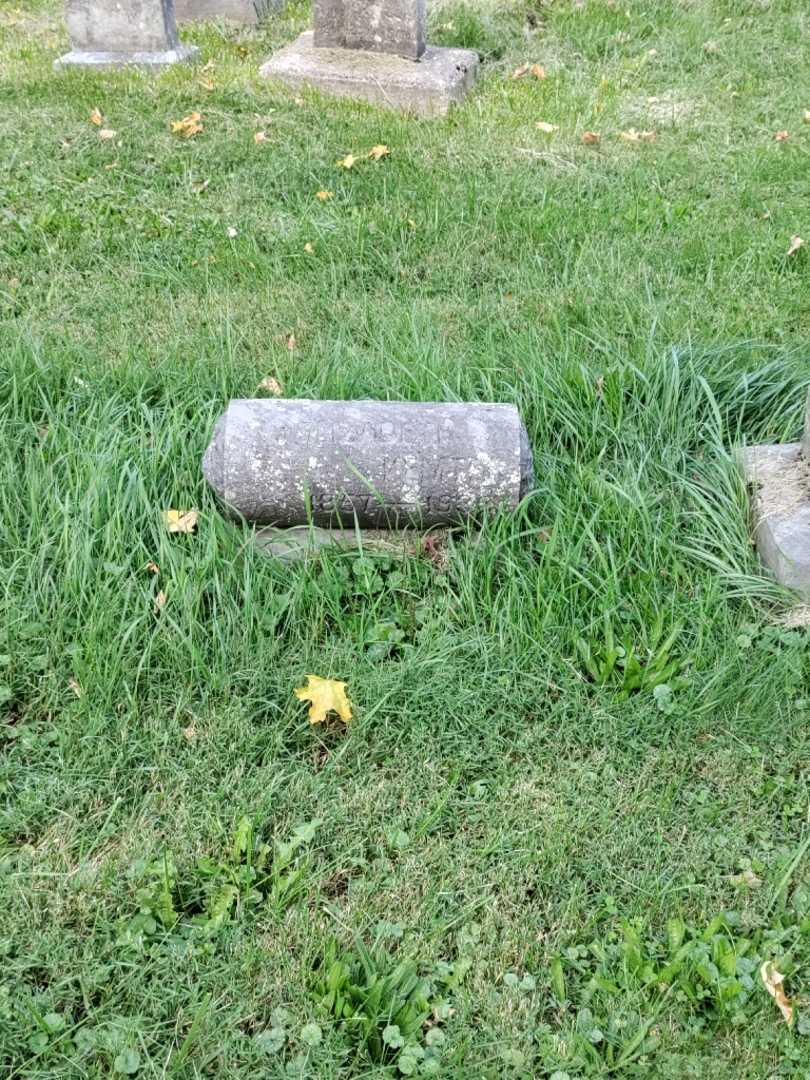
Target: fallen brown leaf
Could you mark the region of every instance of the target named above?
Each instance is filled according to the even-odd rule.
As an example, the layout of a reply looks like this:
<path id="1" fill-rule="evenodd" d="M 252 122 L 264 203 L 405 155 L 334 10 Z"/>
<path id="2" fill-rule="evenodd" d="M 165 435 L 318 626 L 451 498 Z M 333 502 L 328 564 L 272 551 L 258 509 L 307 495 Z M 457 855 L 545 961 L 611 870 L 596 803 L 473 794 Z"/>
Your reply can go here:
<path id="1" fill-rule="evenodd" d="M 96 106 L 91 112 L 89 116 L 90 122 L 94 125 L 100 127 L 103 121 L 102 115 L 99 109 Z"/>
<path id="2" fill-rule="evenodd" d="M 775 133 L 774 137 L 775 141 L 783 142 L 788 140 L 790 137 L 790 133 L 786 130 L 780 130 Z"/>
<path id="3" fill-rule="evenodd" d="M 784 978 L 783 974 L 778 971 L 772 961 L 765 961 L 760 968 L 760 975 L 766 990 L 774 1000 L 788 1026 L 792 1025 L 794 1009 L 783 988 Z"/>
<path id="4" fill-rule="evenodd" d="M 277 397 L 283 396 L 283 388 L 277 379 L 271 376 L 263 378 L 259 385 L 259 389 L 267 391 Z"/>
<path id="5" fill-rule="evenodd" d="M 293 331 L 287 336 L 286 343 L 287 349 L 290 351 L 294 351 L 297 346 L 297 340 Z"/>
<path id="6" fill-rule="evenodd" d="M 390 155 L 391 152 L 389 147 L 384 144 L 378 144 L 369 149 L 367 156 L 375 161 L 379 161 L 384 157 Z"/>
<path id="7" fill-rule="evenodd" d="M 68 681 L 68 685 L 69 689 L 73 691 L 77 698 L 81 698 L 83 695 L 83 691 L 80 685 L 76 679 L 72 677 Z"/>
<path id="8" fill-rule="evenodd" d="M 256 131 L 253 136 L 254 143 L 258 145 L 267 141 L 267 134 L 263 131 Z"/>
<path id="9" fill-rule="evenodd" d="M 155 598 L 154 609 L 155 614 L 159 614 L 165 606 L 167 598 L 166 593 L 162 590 L 160 590 Z"/>
<path id="10" fill-rule="evenodd" d="M 543 66 L 538 63 L 535 63 L 530 66 L 529 73 L 534 79 L 543 80 L 546 78 L 546 72 Z"/>
<path id="11" fill-rule="evenodd" d="M 181 730 L 185 739 L 190 742 L 196 738 L 197 734 L 197 730 L 194 724 L 192 724 Z"/>
<path id="12" fill-rule="evenodd" d="M 321 190 L 316 193 L 316 198 L 322 201 L 326 201 L 334 197 L 334 193 L 331 191 L 325 190 Z"/>
<path id="13" fill-rule="evenodd" d="M 171 121 L 171 131 L 176 134 L 184 138 L 191 138 L 202 132 L 203 128 L 201 121 L 201 114 L 197 112 L 192 112 L 179 121 Z"/>
<path id="14" fill-rule="evenodd" d="M 581 136 L 581 141 L 587 145 L 594 145 L 599 144 L 601 140 L 601 136 L 599 133 L 591 131 L 584 131 Z"/>
<path id="15" fill-rule="evenodd" d="M 530 69 L 530 65 L 527 63 L 521 65 L 514 70 L 511 75 L 511 79 L 515 80 L 521 78 L 527 74 Z"/>
<path id="16" fill-rule="evenodd" d="M 336 163 L 338 167 L 350 170 L 355 164 L 357 160 L 355 156 L 350 153 L 343 158 L 338 160 Z"/>
<path id="17" fill-rule="evenodd" d="M 183 511 L 170 509 L 164 512 L 164 522 L 169 533 L 176 533 L 189 534 L 193 533 L 197 525 L 198 519 L 198 511 L 194 510 Z"/>
<path id="18" fill-rule="evenodd" d="M 304 252 L 308 254 L 314 254 L 314 247 L 311 242 L 307 242 L 304 246 Z"/>
<path id="19" fill-rule="evenodd" d="M 151 560 L 145 565 L 144 569 L 148 572 L 155 575 L 159 573 L 160 569 L 157 563 Z"/>
<path id="20" fill-rule="evenodd" d="M 793 255 L 803 246 L 804 242 L 801 236 L 795 234 L 791 239 L 789 247 L 785 255 L 789 257 Z"/>

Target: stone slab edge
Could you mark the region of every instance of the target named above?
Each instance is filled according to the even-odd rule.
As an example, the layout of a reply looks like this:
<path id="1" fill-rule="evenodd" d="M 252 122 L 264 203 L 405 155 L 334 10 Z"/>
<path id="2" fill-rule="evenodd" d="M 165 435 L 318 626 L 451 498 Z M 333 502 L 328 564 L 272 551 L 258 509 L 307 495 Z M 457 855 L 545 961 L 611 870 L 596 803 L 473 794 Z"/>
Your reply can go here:
<path id="1" fill-rule="evenodd" d="M 195 46 L 181 46 L 175 49 L 153 52 L 136 52 L 130 53 L 74 50 L 62 56 L 53 63 L 56 71 L 71 67 L 83 67 L 98 70 L 115 70 L 130 67 L 138 67 L 146 69 L 162 69 L 178 63 L 195 62 L 199 55 L 199 49 Z"/>
<path id="2" fill-rule="evenodd" d="M 752 446 L 740 451 L 739 460 L 745 478 L 751 486 L 754 535 L 761 560 L 780 584 L 798 591 L 804 599 L 810 600 L 810 432 L 806 430 L 803 443 Z"/>
<path id="3" fill-rule="evenodd" d="M 418 62 L 390 54 L 335 48 L 314 48 L 312 31 L 308 31 L 277 53 L 260 68 L 260 76 L 278 80 L 293 88 L 308 86 L 335 96 L 364 100 L 384 107 L 409 111 L 425 116 L 444 116 L 453 104 L 460 102 L 475 81 L 479 60 L 477 53 L 470 50 L 428 46 Z"/>

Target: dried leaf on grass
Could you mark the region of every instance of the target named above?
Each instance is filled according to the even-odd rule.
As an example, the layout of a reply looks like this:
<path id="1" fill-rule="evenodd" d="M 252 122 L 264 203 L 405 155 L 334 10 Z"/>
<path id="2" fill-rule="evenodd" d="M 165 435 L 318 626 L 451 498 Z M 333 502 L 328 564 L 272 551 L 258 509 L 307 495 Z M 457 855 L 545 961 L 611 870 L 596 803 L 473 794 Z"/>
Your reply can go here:
<path id="1" fill-rule="evenodd" d="M 330 711 L 336 713 L 345 724 L 352 720 L 352 708 L 346 693 L 346 683 L 307 674 L 306 686 L 294 689 L 295 696 L 301 701 L 310 701 L 309 718 L 311 724 L 324 723 Z"/>
<path id="2" fill-rule="evenodd" d="M 102 115 L 99 109 L 96 107 L 90 112 L 89 119 L 92 124 L 98 127 L 100 127 L 103 121 Z"/>
<path id="3" fill-rule="evenodd" d="M 83 695 L 83 691 L 80 685 L 76 679 L 72 677 L 68 681 L 68 685 L 69 689 L 73 691 L 77 698 L 81 698 Z"/>
<path id="4" fill-rule="evenodd" d="M 558 125 L 544 121 L 538 121 L 535 126 L 539 130 L 544 133 L 549 134 L 556 132 L 558 129 Z"/>
<path id="5" fill-rule="evenodd" d="M 113 129 L 102 128 L 99 132 L 99 139 L 106 141 L 114 139 L 118 133 Z"/>
<path id="6" fill-rule="evenodd" d="M 773 961 L 765 961 L 760 968 L 760 975 L 765 988 L 775 1002 L 787 1024 L 792 1025 L 794 1013 L 794 1007 L 783 990 L 784 976 L 777 970 Z"/>
<path id="7" fill-rule="evenodd" d="M 792 236 L 789 247 L 786 253 L 786 257 L 789 257 L 795 254 L 799 249 L 803 247 L 804 242 L 801 236 L 797 235 Z"/>
<path id="8" fill-rule="evenodd" d="M 356 164 L 357 159 L 353 154 L 349 154 L 336 162 L 336 166 L 349 170 Z"/>
<path id="9" fill-rule="evenodd" d="M 332 191 L 321 189 L 316 194 L 316 198 L 323 202 L 328 200 L 334 197 L 334 193 Z"/>
<path id="10" fill-rule="evenodd" d="M 790 137 L 790 133 L 786 130 L 780 130 L 775 133 L 774 136 L 775 141 L 783 142 L 788 140 Z"/>
<path id="11" fill-rule="evenodd" d="M 384 144 L 378 144 L 369 149 L 367 156 L 375 161 L 379 161 L 384 157 L 390 155 L 391 152 L 389 147 Z"/>
<path id="12" fill-rule="evenodd" d="M 184 138 L 191 138 L 202 132 L 203 128 L 201 121 L 201 115 L 197 112 L 192 112 L 179 121 L 171 121 L 171 131 L 176 134 Z"/>
<path id="13" fill-rule="evenodd" d="M 159 614 L 165 606 L 167 599 L 166 593 L 161 589 L 157 594 L 154 604 L 154 610 L 155 614 Z"/>
<path id="14" fill-rule="evenodd" d="M 601 140 L 601 136 L 599 133 L 591 131 L 584 131 L 581 136 L 582 143 L 586 145 L 595 145 L 599 144 Z"/>
<path id="15" fill-rule="evenodd" d="M 259 385 L 259 389 L 267 391 L 277 397 L 283 396 L 283 389 L 279 381 L 275 378 L 271 376 L 263 378 Z"/>
<path id="16" fill-rule="evenodd" d="M 256 131 L 253 136 L 254 143 L 258 145 L 267 142 L 267 137 L 266 132 L 262 131 Z"/>
<path id="17" fill-rule="evenodd" d="M 630 142 L 654 142 L 657 136 L 655 130 L 644 130 L 640 131 L 634 128 L 631 128 L 620 133 L 620 137 L 624 140 Z"/>
<path id="18" fill-rule="evenodd" d="M 197 525 L 198 519 L 198 511 L 194 510 L 185 511 L 172 509 L 164 510 L 164 522 L 169 533 L 179 533 L 188 534 L 193 533 Z"/>

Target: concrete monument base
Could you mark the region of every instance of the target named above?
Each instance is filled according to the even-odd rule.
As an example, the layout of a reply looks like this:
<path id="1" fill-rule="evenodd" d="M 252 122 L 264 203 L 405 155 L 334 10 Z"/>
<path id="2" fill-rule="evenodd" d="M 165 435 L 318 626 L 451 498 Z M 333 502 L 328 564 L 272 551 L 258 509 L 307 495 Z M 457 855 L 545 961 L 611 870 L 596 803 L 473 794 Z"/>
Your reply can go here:
<path id="1" fill-rule="evenodd" d="M 806 599 L 810 601 L 810 429 L 807 430 L 804 443 L 753 446 L 742 451 L 740 457 L 742 470 L 752 489 L 752 502 L 754 533 L 760 557 L 779 583 L 796 590 Z"/>
<path id="2" fill-rule="evenodd" d="M 427 47 L 418 62 L 389 53 L 340 48 L 315 48 L 311 31 L 302 34 L 297 40 L 274 55 L 260 70 L 262 77 L 278 80 L 294 88 L 309 86 L 335 96 L 359 99 L 394 109 L 410 111 L 427 116 L 445 115 L 451 106 L 461 101 L 475 80 L 479 59 L 475 51 L 453 48 Z"/>
<path id="3" fill-rule="evenodd" d="M 199 49 L 195 46 L 180 45 L 176 48 L 160 51 L 125 52 L 111 51 L 95 51 L 73 50 L 54 61 L 54 68 L 58 70 L 71 67 L 81 67 L 99 70 L 114 70 L 133 66 L 153 70 L 165 68 L 178 63 L 195 62 L 199 55 Z"/>

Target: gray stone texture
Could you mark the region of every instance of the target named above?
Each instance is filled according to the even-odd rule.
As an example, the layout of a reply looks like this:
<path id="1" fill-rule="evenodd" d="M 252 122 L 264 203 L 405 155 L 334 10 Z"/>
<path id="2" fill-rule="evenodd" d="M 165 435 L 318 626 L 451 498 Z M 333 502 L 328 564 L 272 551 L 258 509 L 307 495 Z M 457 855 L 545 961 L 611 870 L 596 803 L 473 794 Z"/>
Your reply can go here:
<path id="1" fill-rule="evenodd" d="M 426 527 L 469 519 L 484 509 L 513 509 L 533 484 L 532 455 L 525 429 L 515 406 L 496 404 L 381 402 L 373 401 L 337 402 L 234 399 L 218 423 L 203 462 L 204 475 L 224 505 L 248 522 L 285 528 L 306 524 L 381 529 L 415 525 Z"/>
<path id="2" fill-rule="evenodd" d="M 743 451 L 741 456 L 744 473 L 751 487 L 754 536 L 762 562 L 780 584 L 797 591 L 806 599 L 810 600 L 810 465 L 801 450 L 801 443 L 753 446 Z"/>
<path id="3" fill-rule="evenodd" d="M 804 431 L 802 443 L 802 448 L 804 456 L 807 462 L 810 463 L 810 390 L 808 394 L 805 413 Z"/>
<path id="4" fill-rule="evenodd" d="M 173 0 L 66 0 L 66 22 L 73 50 L 56 61 L 57 68 L 76 65 L 100 68 L 125 66 L 129 64 L 159 67 L 194 58 L 197 52 L 196 48 L 183 46 L 179 41 L 174 11 Z"/>
<path id="5" fill-rule="evenodd" d="M 344 48 L 314 48 L 312 31 L 303 34 L 294 42 L 277 52 L 259 71 L 263 77 L 277 80 L 293 88 L 311 87 L 333 96 L 362 100 L 393 109 L 408 111 L 424 116 L 440 116 L 446 114 L 453 105 L 461 101 L 474 82 L 479 64 L 478 54 L 470 50 L 427 46 L 418 63 L 396 55 Z"/>
<path id="6" fill-rule="evenodd" d="M 316 48 L 343 48 L 393 54 L 417 61 L 424 53 L 426 42 L 426 0 L 313 0 L 314 44 Z"/>
<path id="7" fill-rule="evenodd" d="M 175 0 L 175 13 L 177 22 L 181 23 L 220 19 L 248 25 L 256 25 L 268 16 L 279 11 L 283 4 L 283 0 Z"/>

